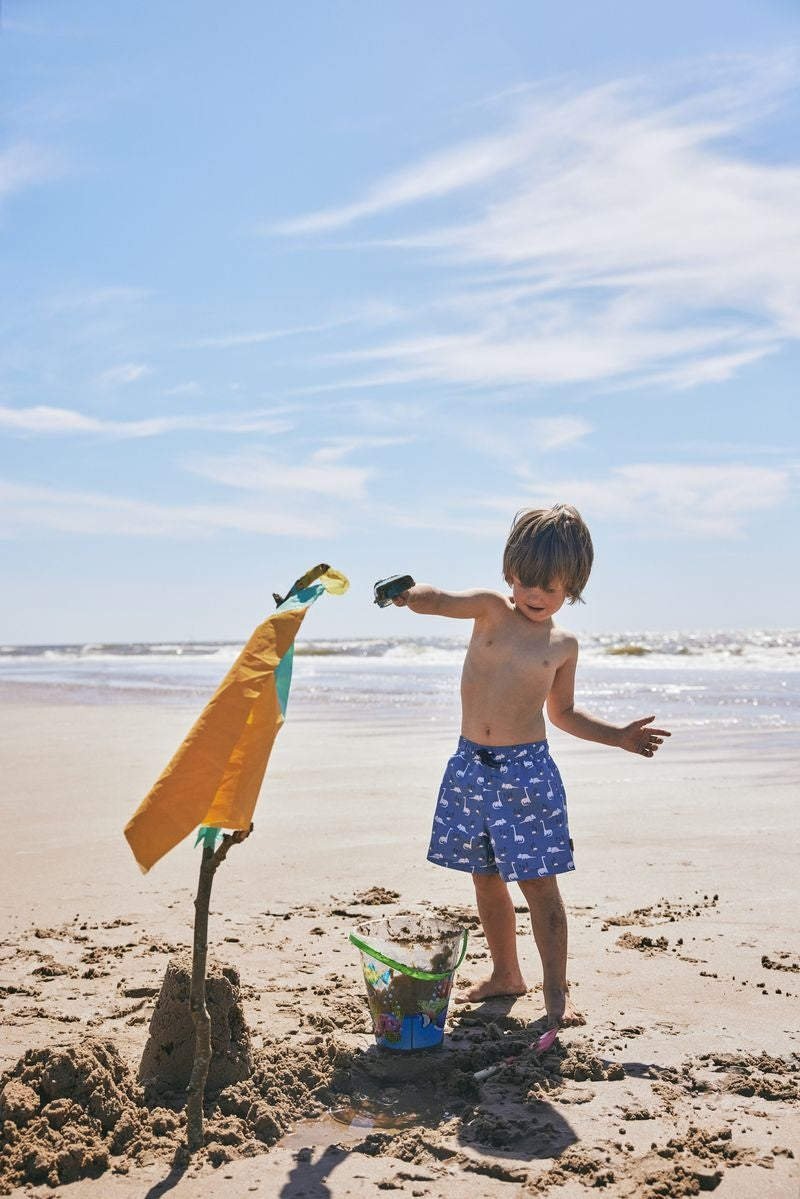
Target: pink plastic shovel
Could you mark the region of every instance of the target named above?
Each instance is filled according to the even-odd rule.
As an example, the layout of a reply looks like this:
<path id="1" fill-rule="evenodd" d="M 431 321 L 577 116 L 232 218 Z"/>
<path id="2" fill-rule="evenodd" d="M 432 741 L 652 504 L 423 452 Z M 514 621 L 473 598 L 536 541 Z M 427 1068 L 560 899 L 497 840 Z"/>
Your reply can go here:
<path id="1" fill-rule="evenodd" d="M 525 1055 L 521 1054 L 506 1059 L 491 1066 L 475 1072 L 473 1076 L 477 1081 L 482 1081 L 520 1059 Z M 531 1052 L 536 1056 L 540 1056 L 550 1048 L 556 1040 L 558 1035 L 558 1028 L 547 1029 L 538 1040 Z"/>

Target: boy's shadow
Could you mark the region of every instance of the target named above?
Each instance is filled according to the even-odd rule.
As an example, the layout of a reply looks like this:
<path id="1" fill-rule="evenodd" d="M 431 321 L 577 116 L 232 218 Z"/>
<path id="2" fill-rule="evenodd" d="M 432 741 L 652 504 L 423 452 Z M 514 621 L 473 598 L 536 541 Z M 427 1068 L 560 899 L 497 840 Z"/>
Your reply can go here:
<path id="1" fill-rule="evenodd" d="M 466 1145 L 512 1164 L 527 1160 L 554 1159 L 580 1139 L 557 1105 L 543 1098 L 516 1100 L 512 1092 L 519 1089 L 519 1082 L 512 1084 L 510 1075 L 506 1089 L 502 1069 L 485 1081 L 491 1089 L 489 1093 L 482 1091 L 480 1108 L 489 1111 L 488 1118 L 476 1121 L 468 1118 L 462 1122 L 459 1139 Z M 531 1053 L 537 1039 L 545 1031 L 547 1022 L 545 1013 L 535 1020 L 525 1019 L 523 1026 L 512 1015 L 512 1010 L 522 997 L 502 996 L 467 1005 L 455 1004 L 451 1008 L 451 1036 L 445 1038 L 446 1045 L 453 1050 L 463 1050 L 465 1043 L 473 1039 L 470 1035 L 495 1025 L 509 1041 L 509 1057 L 518 1057 L 534 1065 L 539 1059 Z M 491 1115 L 491 1091 L 496 1090 L 500 1108 L 508 1108 L 509 1101 L 519 1107 L 519 1112 L 508 1127 L 509 1141 L 503 1144 L 502 1118 L 493 1129 Z M 489 1041 L 474 1037 L 476 1048 L 483 1044 L 502 1046 L 495 1033 Z M 505 1060 L 501 1050 L 494 1064 L 499 1066 Z M 543 1066 L 551 1050 L 542 1055 Z M 487 1134 L 491 1139 L 488 1145 L 484 1139 Z"/>
<path id="2" fill-rule="evenodd" d="M 320 1154 L 316 1161 L 313 1160 L 316 1149 L 306 1146 L 296 1154 L 296 1163 L 278 1194 L 279 1199 L 329 1199 L 332 1193 L 326 1183 L 328 1176 L 349 1154 L 350 1150 L 338 1145 L 329 1145 Z M 179 1184 L 186 1173 L 189 1164 L 183 1151 L 179 1150 L 166 1177 L 147 1191 L 143 1199 L 159 1199 Z"/>
<path id="3" fill-rule="evenodd" d="M 385 1107 L 388 1119 L 377 1123 L 374 1131 L 388 1130 L 393 1115 L 403 1127 L 432 1131 L 447 1123 L 446 1136 L 467 1147 L 511 1163 L 537 1159 L 553 1159 L 579 1138 L 559 1109 L 558 1102 L 550 1103 L 544 1096 L 527 1098 L 524 1076 L 519 1071 L 503 1073 L 507 1058 L 519 1057 L 533 1065 L 536 1060 L 531 1053 L 546 1024 L 545 1016 L 535 1021 L 515 1019 L 509 1015 L 518 999 L 509 995 L 451 1010 L 451 1025 L 440 1047 L 406 1055 L 371 1046 L 361 1057 L 353 1074 L 353 1088 L 364 1098 Z M 484 1079 L 473 1077 L 487 1067 L 492 1073 Z M 554 1060 L 550 1058 L 549 1071 L 554 1070 Z"/>
<path id="4" fill-rule="evenodd" d="M 313 1159 L 314 1149 L 310 1147 L 303 1148 L 297 1154 L 296 1163 L 279 1193 L 279 1199 L 330 1199 L 331 1192 L 325 1181 L 332 1172 L 349 1154 L 349 1150 L 341 1146 L 329 1145 L 322 1152 L 315 1162 Z"/>

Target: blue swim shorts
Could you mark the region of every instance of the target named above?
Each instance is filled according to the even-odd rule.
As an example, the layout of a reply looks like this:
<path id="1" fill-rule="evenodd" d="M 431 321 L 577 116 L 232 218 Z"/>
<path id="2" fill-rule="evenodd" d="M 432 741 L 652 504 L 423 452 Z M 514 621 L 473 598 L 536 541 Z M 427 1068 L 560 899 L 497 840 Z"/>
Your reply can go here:
<path id="1" fill-rule="evenodd" d="M 472 873 L 497 874 L 506 882 L 564 873 L 574 869 L 564 787 L 546 740 L 509 746 L 483 746 L 461 737 L 455 754 L 448 762 L 437 801 L 427 859 L 435 864 Z"/>

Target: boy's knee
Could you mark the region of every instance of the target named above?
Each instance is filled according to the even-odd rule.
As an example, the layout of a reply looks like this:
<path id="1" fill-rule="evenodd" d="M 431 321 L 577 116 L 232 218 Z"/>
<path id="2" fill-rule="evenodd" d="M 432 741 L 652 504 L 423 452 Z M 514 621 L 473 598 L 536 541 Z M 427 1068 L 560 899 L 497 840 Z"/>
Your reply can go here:
<path id="1" fill-rule="evenodd" d="M 472 877 L 473 883 L 477 892 L 493 892 L 507 887 L 507 885 L 502 879 L 499 873 L 483 873 L 473 872 Z"/>
<path id="2" fill-rule="evenodd" d="M 517 880 L 518 884 L 527 902 L 560 896 L 557 878 L 554 874 L 549 876 Z"/>

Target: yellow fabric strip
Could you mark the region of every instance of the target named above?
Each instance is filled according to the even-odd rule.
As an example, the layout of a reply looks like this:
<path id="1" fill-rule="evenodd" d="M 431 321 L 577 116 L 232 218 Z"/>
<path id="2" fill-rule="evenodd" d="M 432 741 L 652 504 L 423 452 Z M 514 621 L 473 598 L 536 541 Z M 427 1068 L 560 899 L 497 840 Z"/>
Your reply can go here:
<path id="1" fill-rule="evenodd" d="M 349 581 L 345 575 L 329 566 L 327 571 L 320 575 L 317 580 L 323 585 L 328 593 L 334 595 L 342 595 L 346 593 L 349 588 Z"/>
<path id="2" fill-rule="evenodd" d="M 302 607 L 273 614 L 256 629 L 171 761 L 126 826 L 125 835 L 143 872 L 148 871 L 156 862 L 200 824 L 236 829 L 249 828 L 273 743 L 283 720 L 275 689 L 274 670 L 293 642 L 308 608 Z"/>

